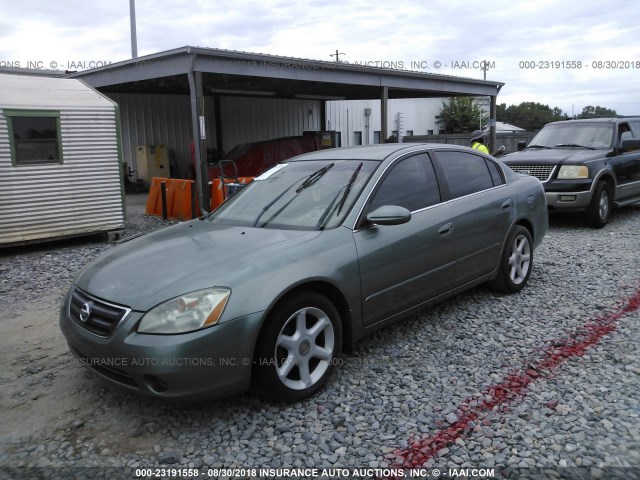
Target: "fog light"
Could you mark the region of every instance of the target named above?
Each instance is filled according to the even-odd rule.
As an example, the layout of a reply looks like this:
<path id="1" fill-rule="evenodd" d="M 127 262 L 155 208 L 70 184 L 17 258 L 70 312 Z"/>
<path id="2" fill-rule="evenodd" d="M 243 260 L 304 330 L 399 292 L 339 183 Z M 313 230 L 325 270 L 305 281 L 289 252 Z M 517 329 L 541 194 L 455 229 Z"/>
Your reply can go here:
<path id="1" fill-rule="evenodd" d="M 576 196 L 574 195 L 562 195 L 559 197 L 559 201 L 564 201 L 568 202 L 577 200 L 576 199 Z"/>
<path id="2" fill-rule="evenodd" d="M 156 393 L 163 393 L 167 391 L 168 385 L 161 379 L 157 377 L 150 375 L 144 375 L 144 379 L 149 389 Z"/>

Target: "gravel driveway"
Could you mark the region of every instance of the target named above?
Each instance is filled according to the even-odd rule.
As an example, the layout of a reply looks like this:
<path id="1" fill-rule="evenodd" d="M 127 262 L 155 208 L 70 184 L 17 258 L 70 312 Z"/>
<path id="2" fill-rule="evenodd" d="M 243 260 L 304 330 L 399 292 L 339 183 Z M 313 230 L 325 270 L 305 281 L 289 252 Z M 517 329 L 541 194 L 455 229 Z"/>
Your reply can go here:
<path id="1" fill-rule="evenodd" d="M 638 357 L 640 297 L 640 205 L 617 211 L 606 229 L 594 230 L 583 227 L 581 217 L 567 216 L 552 217 L 549 234 L 536 253 L 530 284 L 519 294 L 503 297 L 481 286 L 372 335 L 356 345 L 355 351 L 340 358 L 343 363 L 322 393 L 295 405 L 278 404 L 248 395 L 197 405 L 169 405 L 146 400 L 116 389 L 83 369 L 69 352 L 58 326 L 58 307 L 74 275 L 87 262 L 110 247 L 103 239 L 79 240 L 0 251 L 0 409 L 0 478 L 85 476 L 89 471 L 74 467 L 95 467 L 106 478 L 133 478 L 136 467 L 200 468 L 200 478 L 207 478 L 207 469 L 312 468 L 369 469 L 360 473 L 383 477 L 392 469 L 427 468 L 495 468 L 495 475 L 520 479 L 527 472 L 543 478 L 640 478 L 640 361 Z M 169 223 L 142 215 L 141 197 L 131 197 L 125 236 L 153 230 Z"/>

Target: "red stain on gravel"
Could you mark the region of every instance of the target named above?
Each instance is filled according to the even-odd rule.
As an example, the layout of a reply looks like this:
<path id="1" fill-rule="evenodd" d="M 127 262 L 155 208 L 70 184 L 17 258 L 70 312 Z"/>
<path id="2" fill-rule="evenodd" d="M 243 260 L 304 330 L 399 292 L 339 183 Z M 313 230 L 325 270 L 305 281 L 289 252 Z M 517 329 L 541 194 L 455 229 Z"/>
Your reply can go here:
<path id="1" fill-rule="evenodd" d="M 456 421 L 447 428 L 431 436 L 413 441 L 409 448 L 396 451 L 391 454 L 394 468 L 415 468 L 421 466 L 436 455 L 438 451 L 451 445 L 459 438 L 471 430 L 471 423 L 476 421 L 483 413 L 489 412 L 497 406 L 513 401 L 523 396 L 527 387 L 541 376 L 547 376 L 563 362 L 573 357 L 581 356 L 592 346 L 597 343 L 606 335 L 615 330 L 617 321 L 625 315 L 640 309 L 640 288 L 615 313 L 589 320 L 569 338 L 562 338 L 551 342 L 551 345 L 542 350 L 542 357 L 537 363 L 528 365 L 525 369 L 508 374 L 501 383 L 482 390 L 484 400 L 466 400 L 458 407 L 459 413 Z M 558 403 L 552 401 L 545 404 L 549 408 L 554 408 Z M 482 423 L 491 425 L 486 418 Z"/>

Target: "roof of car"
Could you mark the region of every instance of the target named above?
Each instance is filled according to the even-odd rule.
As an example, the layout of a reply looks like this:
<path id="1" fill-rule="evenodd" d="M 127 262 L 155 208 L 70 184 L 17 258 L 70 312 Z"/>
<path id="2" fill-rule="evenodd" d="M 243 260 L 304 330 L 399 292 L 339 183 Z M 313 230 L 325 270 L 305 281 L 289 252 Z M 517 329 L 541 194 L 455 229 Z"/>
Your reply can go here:
<path id="1" fill-rule="evenodd" d="M 448 149 L 463 149 L 468 148 L 455 145 L 436 143 L 391 143 L 387 144 L 379 144 L 363 146 L 347 147 L 326 149 L 308 153 L 296 157 L 290 161 L 307 160 L 366 160 L 383 161 L 391 156 L 397 156 L 403 153 L 409 153 L 413 151 L 446 147 Z"/>
<path id="2" fill-rule="evenodd" d="M 583 119 L 573 119 L 554 122 L 550 124 L 561 124 L 584 123 L 611 123 L 622 122 L 630 120 L 636 120 L 640 119 L 640 116 L 624 116 L 620 117 L 602 117 Z"/>

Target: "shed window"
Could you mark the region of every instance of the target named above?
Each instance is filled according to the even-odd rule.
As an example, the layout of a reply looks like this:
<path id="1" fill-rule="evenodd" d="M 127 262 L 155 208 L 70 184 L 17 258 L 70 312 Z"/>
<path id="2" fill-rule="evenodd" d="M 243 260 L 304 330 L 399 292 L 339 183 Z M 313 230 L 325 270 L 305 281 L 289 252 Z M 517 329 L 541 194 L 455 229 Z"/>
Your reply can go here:
<path id="1" fill-rule="evenodd" d="M 60 133 L 59 112 L 38 112 L 16 111 L 10 112 L 4 111 L 8 123 L 10 138 L 12 159 L 15 165 L 24 165 L 58 163 L 62 163 Z"/>

